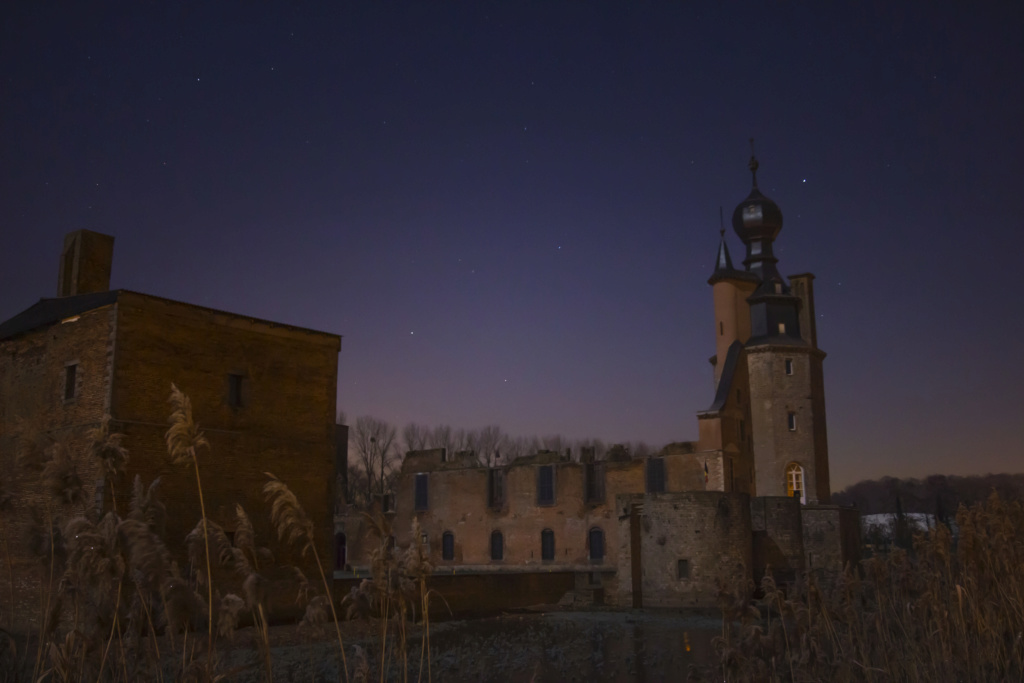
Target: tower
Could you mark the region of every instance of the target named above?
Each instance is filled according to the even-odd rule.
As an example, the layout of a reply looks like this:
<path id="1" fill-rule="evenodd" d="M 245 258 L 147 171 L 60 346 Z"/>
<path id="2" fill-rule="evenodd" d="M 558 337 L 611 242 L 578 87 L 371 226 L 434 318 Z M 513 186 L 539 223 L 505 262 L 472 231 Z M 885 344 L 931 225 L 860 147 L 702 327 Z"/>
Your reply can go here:
<path id="1" fill-rule="evenodd" d="M 80 230 L 66 234 L 62 251 L 58 281 L 58 298 L 96 292 L 108 291 L 110 282 L 114 237 L 87 230 Z"/>
<path id="2" fill-rule="evenodd" d="M 716 332 L 715 382 L 717 396 L 734 390 L 748 395 L 756 496 L 798 496 L 804 503 L 828 503 L 830 492 L 822 362 L 826 355 L 817 347 L 812 274 L 793 275 L 788 283 L 778 270 L 773 244 L 782 228 L 782 213 L 777 204 L 760 192 L 757 183 L 758 160 L 752 155 L 749 166 L 752 173 L 752 192 L 733 210 L 732 227 L 745 246 L 744 271 L 733 267 L 723 230 L 714 271 L 709 281 L 713 289 Z M 745 392 L 742 387 L 722 387 L 724 363 L 729 347 L 737 342 L 741 344 L 747 370 L 748 385 Z"/>

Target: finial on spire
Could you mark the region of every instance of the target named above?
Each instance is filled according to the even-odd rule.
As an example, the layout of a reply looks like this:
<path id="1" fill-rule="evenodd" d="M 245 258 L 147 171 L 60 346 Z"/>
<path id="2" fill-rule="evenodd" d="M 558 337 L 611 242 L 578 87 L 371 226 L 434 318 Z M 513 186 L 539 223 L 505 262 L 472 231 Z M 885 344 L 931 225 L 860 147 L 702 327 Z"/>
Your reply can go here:
<path id="1" fill-rule="evenodd" d="M 759 165 L 755 155 L 754 146 L 754 138 L 750 138 L 751 156 L 748 166 L 752 172 L 753 182 L 753 187 L 757 189 L 756 173 L 759 167 Z"/>
<path id="2" fill-rule="evenodd" d="M 725 230 L 724 225 L 723 208 L 720 204 L 720 236 L 724 239 Z"/>

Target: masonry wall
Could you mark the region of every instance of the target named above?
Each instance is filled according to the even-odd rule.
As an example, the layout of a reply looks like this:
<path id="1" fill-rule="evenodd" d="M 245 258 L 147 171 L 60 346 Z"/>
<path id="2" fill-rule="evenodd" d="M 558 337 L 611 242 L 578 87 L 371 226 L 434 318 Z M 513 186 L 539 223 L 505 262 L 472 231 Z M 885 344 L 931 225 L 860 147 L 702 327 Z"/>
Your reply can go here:
<path id="1" fill-rule="evenodd" d="M 752 562 L 750 508 L 749 497 L 744 494 L 706 491 L 644 495 L 628 494 L 617 496 L 617 508 L 640 507 L 640 562 L 631 559 L 630 516 L 619 518 L 618 604 L 633 605 L 633 570 L 639 563 L 641 573 L 642 603 L 644 607 L 709 607 L 715 604 L 719 580 L 731 585 L 750 580 Z"/>
<path id="2" fill-rule="evenodd" d="M 50 583 L 47 546 L 43 543 L 48 521 L 57 526 L 97 506 L 97 482 L 102 479 L 98 464 L 85 456 L 86 433 L 98 425 L 106 409 L 115 307 L 108 306 L 30 333 L 0 341 L 0 538 L 0 551 L 4 556 L 4 580 L 0 582 L 0 626 L 23 632 L 37 627 L 42 613 L 40 602 L 43 586 Z M 63 444 L 82 488 L 70 503 L 59 499 L 44 485 L 40 471 L 49 455 L 41 451 L 55 441 Z M 75 397 L 65 401 L 66 365 L 75 362 Z M 20 459 L 17 455 L 26 443 L 31 445 Z M 59 575 L 53 579 L 52 590 L 56 590 Z"/>
<path id="3" fill-rule="evenodd" d="M 803 539 L 807 570 L 826 577 L 834 576 L 843 571 L 847 564 L 856 564 L 860 557 L 860 517 L 857 509 L 828 506 L 807 506 L 802 509 Z"/>
<path id="4" fill-rule="evenodd" d="M 119 298 L 111 412 L 132 454 L 125 482 L 139 474 L 145 484 L 161 476 L 161 497 L 168 509 L 167 540 L 176 557 L 182 558 L 181 542 L 201 517 L 194 471 L 170 464 L 164 439 L 170 408 L 168 402 L 172 381 L 191 398 L 194 416 L 211 445 L 199 453 L 199 468 L 208 517 L 230 532 L 236 527 L 235 504 L 242 504 L 255 526 L 258 543 L 272 547 L 281 562 L 297 560 L 275 541 L 262 492 L 268 470 L 287 483 L 315 524 L 318 554 L 329 564 L 333 555 L 333 502 L 337 360 L 340 343 L 336 336 L 267 323 L 144 295 L 125 293 Z M 228 374 L 243 376 L 242 406 L 230 405 Z M 309 557 L 303 566 L 312 577 L 317 573 Z"/>
<path id="5" fill-rule="evenodd" d="M 802 522 L 801 505 L 798 499 L 781 496 L 752 498 L 750 503 L 753 538 L 753 573 L 755 582 L 759 583 L 769 567 L 777 583 L 791 583 L 804 568 L 804 536 Z"/>
<path id="6" fill-rule="evenodd" d="M 820 502 L 828 497 L 828 490 L 819 490 L 826 480 L 818 479 L 818 466 L 823 460 L 827 468 L 827 450 L 823 457 L 819 454 L 824 436 L 823 390 L 820 384 L 820 366 L 821 352 L 805 347 L 764 346 L 747 349 L 750 380 L 750 393 L 757 494 L 764 496 L 787 496 L 786 467 L 791 463 L 798 463 L 803 469 L 807 503 Z M 796 430 L 789 430 L 787 415 L 791 412 L 796 416 Z M 787 375 L 785 371 L 785 359 L 793 360 L 793 374 Z"/>

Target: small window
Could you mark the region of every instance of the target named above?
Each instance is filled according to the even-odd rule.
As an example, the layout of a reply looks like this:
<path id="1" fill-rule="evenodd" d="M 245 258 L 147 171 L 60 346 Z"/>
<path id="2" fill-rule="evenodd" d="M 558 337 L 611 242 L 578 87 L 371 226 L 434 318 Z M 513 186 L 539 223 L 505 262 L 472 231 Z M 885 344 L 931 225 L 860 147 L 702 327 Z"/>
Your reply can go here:
<path id="1" fill-rule="evenodd" d="M 449 531 L 445 531 L 442 537 L 442 559 L 446 561 L 452 561 L 454 558 L 454 535 Z"/>
<path id="2" fill-rule="evenodd" d="M 501 509 L 505 503 L 505 471 L 497 469 L 490 469 L 488 472 L 488 492 L 487 503 L 489 508 L 494 509 Z"/>
<path id="3" fill-rule="evenodd" d="M 724 334 L 724 326 L 721 320 L 719 324 L 720 336 L 723 336 Z"/>
<path id="4" fill-rule="evenodd" d="M 340 570 L 344 569 L 347 562 L 347 541 L 345 533 L 335 533 L 335 569 Z"/>
<path id="5" fill-rule="evenodd" d="M 244 404 L 244 376 L 239 374 L 228 374 L 228 404 L 233 408 L 241 408 Z"/>
<path id="6" fill-rule="evenodd" d="M 428 509 L 428 497 L 429 475 L 426 473 L 416 473 L 415 478 L 414 507 L 415 511 L 424 511 Z"/>
<path id="7" fill-rule="evenodd" d="M 781 294 L 782 292 L 782 284 L 779 282 L 775 282 L 774 285 L 774 289 L 776 294 Z"/>
<path id="8" fill-rule="evenodd" d="M 739 422 L 740 441 L 744 443 L 746 442 L 746 437 L 745 420 L 741 419 Z"/>
<path id="9" fill-rule="evenodd" d="M 787 358 L 784 363 L 785 367 L 785 375 L 793 375 L 793 363 L 792 359 Z"/>
<path id="10" fill-rule="evenodd" d="M 555 493 L 554 466 L 550 465 L 538 466 L 537 479 L 537 505 L 555 505 Z"/>
<path id="11" fill-rule="evenodd" d="M 499 561 L 503 559 L 503 534 L 499 531 L 495 531 L 491 533 L 490 546 L 491 561 Z"/>
<path id="12" fill-rule="evenodd" d="M 599 503 L 605 501 L 605 471 L 603 463 L 592 463 L 586 463 L 584 471 L 585 483 L 585 503 Z"/>
<path id="13" fill-rule="evenodd" d="M 65 366 L 64 389 L 64 400 L 69 401 L 74 400 L 77 396 L 77 364 L 73 363 Z"/>
<path id="14" fill-rule="evenodd" d="M 681 580 L 690 579 L 690 567 L 688 559 L 679 559 L 677 562 L 677 579 Z"/>
<path id="15" fill-rule="evenodd" d="M 659 457 L 647 458 L 646 465 L 646 493 L 664 493 L 665 489 L 665 466 L 664 459 Z"/>
<path id="16" fill-rule="evenodd" d="M 542 560 L 547 561 L 553 561 L 555 558 L 555 543 L 554 532 L 550 529 L 544 529 L 541 534 L 541 548 Z"/>
<path id="17" fill-rule="evenodd" d="M 786 469 L 787 496 L 792 497 L 799 498 L 801 503 L 806 503 L 806 498 L 804 484 L 803 468 L 798 463 L 790 463 Z"/>
<path id="18" fill-rule="evenodd" d="M 750 250 L 752 255 L 757 255 L 761 254 L 762 250 L 762 246 L 760 241 L 756 240 L 751 242 Z M 758 206 L 757 209 L 757 217 L 760 218 L 760 211 Z M 753 211 L 750 212 L 753 213 Z"/>
<path id="19" fill-rule="evenodd" d="M 420 537 L 421 545 L 425 551 L 429 553 L 429 537 L 427 531 L 422 531 Z"/>
<path id="20" fill-rule="evenodd" d="M 591 561 L 601 561 L 604 557 L 604 533 L 599 527 L 595 527 L 590 530 L 588 535 L 589 557 Z"/>
<path id="21" fill-rule="evenodd" d="M 784 322 L 780 322 L 779 324 L 778 322 L 778 332 L 781 336 L 786 334 L 786 325 Z"/>
<path id="22" fill-rule="evenodd" d="M 796 418 L 796 414 L 793 412 L 789 412 L 787 415 L 787 424 L 789 431 L 796 431 L 797 427 Z"/>

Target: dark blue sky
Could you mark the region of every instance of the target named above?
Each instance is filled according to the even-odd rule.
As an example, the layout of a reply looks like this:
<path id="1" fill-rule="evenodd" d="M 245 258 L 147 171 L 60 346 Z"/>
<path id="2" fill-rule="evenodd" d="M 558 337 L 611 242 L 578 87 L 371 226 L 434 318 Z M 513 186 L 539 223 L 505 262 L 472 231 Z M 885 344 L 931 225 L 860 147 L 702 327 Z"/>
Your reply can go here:
<path id="1" fill-rule="evenodd" d="M 1022 470 L 1024 314 L 1016 292 L 1024 251 L 1024 143 L 1024 7 L 1019 3 L 939 3 L 894 8 L 891 3 L 466 3 L 38 3 L 4 7 L 0 34 L 0 320 L 53 293 L 63 233 L 84 227 L 116 235 L 113 286 L 343 334 L 338 406 L 353 415 L 471 428 L 497 422 L 509 433 L 663 442 L 696 438 L 695 412 L 711 404 L 714 343 L 710 287 L 720 204 L 728 215 L 750 189 L 748 137 L 756 137 L 761 189 L 781 205 L 786 223 L 776 243 L 782 273 L 814 272 L 826 381 L 833 489 L 867 477 Z"/>

